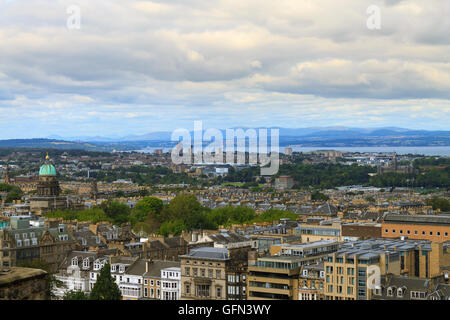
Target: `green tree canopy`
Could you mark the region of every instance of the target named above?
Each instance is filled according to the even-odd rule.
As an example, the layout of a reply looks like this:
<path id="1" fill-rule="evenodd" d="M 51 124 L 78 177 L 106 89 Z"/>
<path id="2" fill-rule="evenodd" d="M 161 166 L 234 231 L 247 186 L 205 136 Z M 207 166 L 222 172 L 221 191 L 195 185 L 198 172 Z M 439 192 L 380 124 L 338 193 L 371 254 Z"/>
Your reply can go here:
<path id="1" fill-rule="evenodd" d="M 316 191 L 311 194 L 311 200 L 316 201 L 325 201 L 329 200 L 329 197 L 326 195 L 317 191 Z"/>
<path id="2" fill-rule="evenodd" d="M 113 223 L 120 225 L 122 224 L 130 221 L 130 217 L 131 210 L 129 206 L 119 201 L 113 200 L 109 200 L 107 201 L 102 203 L 100 206 L 103 210 L 108 218 L 112 219 Z"/>
<path id="3" fill-rule="evenodd" d="M 441 197 L 433 196 L 433 197 L 426 200 L 426 204 L 432 206 L 433 210 L 435 210 L 439 209 L 443 212 L 450 212 L 450 201 L 447 199 Z"/>
<path id="4" fill-rule="evenodd" d="M 66 293 L 63 298 L 63 300 L 89 300 L 89 296 L 83 292 L 81 291 L 74 291 L 73 290 L 66 292 Z"/>
<path id="5" fill-rule="evenodd" d="M 146 220 L 150 215 L 159 220 L 161 212 L 163 209 L 164 205 L 162 200 L 154 197 L 144 197 L 143 199 L 137 202 L 133 210 L 133 216 L 137 222 L 142 222 Z"/>
<path id="6" fill-rule="evenodd" d="M 91 292 L 90 296 L 90 300 L 121 300 L 122 298 L 121 292 L 119 288 L 115 282 L 113 277 L 111 275 L 110 269 L 110 265 L 108 262 L 101 270 L 96 282 Z"/>

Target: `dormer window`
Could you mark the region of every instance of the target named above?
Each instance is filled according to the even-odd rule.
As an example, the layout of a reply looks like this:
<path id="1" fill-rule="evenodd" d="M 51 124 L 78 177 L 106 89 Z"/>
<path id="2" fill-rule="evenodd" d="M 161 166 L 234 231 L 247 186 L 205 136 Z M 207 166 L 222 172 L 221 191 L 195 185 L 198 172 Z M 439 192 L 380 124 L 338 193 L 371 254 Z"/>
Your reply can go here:
<path id="1" fill-rule="evenodd" d="M 388 296 L 392 297 L 393 295 L 393 288 L 391 287 L 390 286 L 387 290 L 387 296 Z"/>
<path id="2" fill-rule="evenodd" d="M 78 266 L 78 259 L 79 258 L 76 257 L 72 258 L 72 266 Z"/>
<path id="3" fill-rule="evenodd" d="M 397 297 L 402 298 L 403 296 L 403 289 L 401 288 L 400 287 L 397 291 Z"/>
<path id="4" fill-rule="evenodd" d="M 88 269 L 90 264 L 89 262 L 89 258 L 87 258 L 83 260 L 83 267 L 84 269 Z"/>
<path id="5" fill-rule="evenodd" d="M 116 272 L 117 268 L 117 265 L 113 264 L 112 266 L 111 264 L 111 270 L 112 272 Z"/>
<path id="6" fill-rule="evenodd" d="M 23 239 L 27 239 L 27 235 L 28 237 L 27 233 L 23 233 L 22 235 Z"/>
<path id="7" fill-rule="evenodd" d="M 124 273 L 125 271 L 125 266 L 124 265 L 120 265 L 119 267 L 119 271 L 120 273 Z"/>

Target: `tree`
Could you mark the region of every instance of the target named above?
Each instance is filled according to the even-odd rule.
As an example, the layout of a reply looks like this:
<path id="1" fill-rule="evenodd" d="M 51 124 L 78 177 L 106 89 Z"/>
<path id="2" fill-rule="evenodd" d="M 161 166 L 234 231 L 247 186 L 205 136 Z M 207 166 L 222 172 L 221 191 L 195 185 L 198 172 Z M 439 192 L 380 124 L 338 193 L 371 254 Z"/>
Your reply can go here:
<path id="1" fill-rule="evenodd" d="M 100 207 L 102 208 L 105 213 L 115 224 L 120 225 L 129 221 L 131 209 L 125 204 L 115 200 L 109 200 L 103 203 L 102 203 Z"/>
<path id="2" fill-rule="evenodd" d="M 183 220 L 179 219 L 176 219 L 178 220 L 164 222 L 161 226 L 158 233 L 166 237 L 172 234 L 176 236 L 180 235 L 182 231 L 186 229 L 186 227 L 184 224 Z"/>
<path id="3" fill-rule="evenodd" d="M 150 215 L 159 220 L 159 217 L 164 205 L 162 200 L 154 197 L 146 197 L 141 200 L 137 202 L 133 210 L 133 215 L 137 222 L 142 222 L 146 220 Z"/>
<path id="4" fill-rule="evenodd" d="M 311 194 L 311 200 L 316 201 L 325 201 L 329 200 L 329 197 L 326 195 L 317 191 Z"/>
<path id="5" fill-rule="evenodd" d="M 110 265 L 108 262 L 101 270 L 98 278 L 91 292 L 90 296 L 90 300 L 121 300 L 122 298 L 121 292 L 111 275 L 110 269 Z"/>
<path id="6" fill-rule="evenodd" d="M 63 300 L 89 300 L 89 296 L 83 292 L 81 291 L 76 291 L 70 290 L 72 291 L 69 291 L 64 295 Z"/>
<path id="7" fill-rule="evenodd" d="M 429 205 L 431 205 L 434 211 L 435 210 L 439 209 L 443 212 L 447 212 L 450 211 L 450 201 L 447 199 L 435 196 L 433 196 L 433 197 L 426 200 L 426 204 Z"/>

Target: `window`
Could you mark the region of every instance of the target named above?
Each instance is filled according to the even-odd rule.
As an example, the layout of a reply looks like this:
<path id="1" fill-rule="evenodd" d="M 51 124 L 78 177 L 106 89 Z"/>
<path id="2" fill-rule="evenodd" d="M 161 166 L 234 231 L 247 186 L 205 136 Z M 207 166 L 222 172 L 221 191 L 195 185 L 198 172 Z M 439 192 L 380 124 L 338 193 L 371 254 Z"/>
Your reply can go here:
<path id="1" fill-rule="evenodd" d="M 217 298 L 221 298 L 221 289 L 222 288 L 218 287 L 216 289 L 216 296 Z"/>
<path id="2" fill-rule="evenodd" d="M 186 295 L 188 295 L 190 294 L 190 285 L 188 284 L 187 283 L 185 287 L 186 289 L 185 288 Z"/>
<path id="3" fill-rule="evenodd" d="M 197 285 L 196 288 L 196 295 L 199 297 L 209 297 L 210 295 L 210 286 L 208 285 Z"/>
<path id="4" fill-rule="evenodd" d="M 394 229 L 392 229 L 392 233 L 396 233 L 396 230 Z"/>
<path id="5" fill-rule="evenodd" d="M 148 280 L 146 278 L 144 281 L 145 286 L 146 285 L 148 284 Z"/>
<path id="6" fill-rule="evenodd" d="M 414 234 L 417 235 L 418 233 L 417 229 L 416 231 L 415 229 Z"/>
<path id="7" fill-rule="evenodd" d="M 221 270 L 216 270 L 216 277 L 217 279 L 221 279 Z"/>
<path id="8" fill-rule="evenodd" d="M 433 233 L 431 230 L 429 233 L 430 236 L 434 234 Z"/>
<path id="9" fill-rule="evenodd" d="M 388 233 L 388 229 L 385 229 L 385 233 Z"/>
<path id="10" fill-rule="evenodd" d="M 437 236 L 440 236 L 442 234 L 439 232 L 437 232 Z"/>
<path id="11" fill-rule="evenodd" d="M 411 294 L 411 299 L 425 299 L 426 297 L 426 293 L 424 292 L 415 291 L 411 291 L 410 296 Z"/>
<path id="12" fill-rule="evenodd" d="M 446 238 L 448 236 L 448 232 L 445 232 L 444 235 Z"/>
<path id="13" fill-rule="evenodd" d="M 387 296 L 388 296 L 392 297 L 393 295 L 393 288 L 389 287 L 387 290 Z"/>
<path id="14" fill-rule="evenodd" d="M 397 297 L 402 298 L 403 296 L 403 289 L 401 288 L 400 287 L 397 291 Z"/>
<path id="15" fill-rule="evenodd" d="M 146 287 L 144 287 L 144 297 L 147 297 L 148 295 L 148 288 Z"/>

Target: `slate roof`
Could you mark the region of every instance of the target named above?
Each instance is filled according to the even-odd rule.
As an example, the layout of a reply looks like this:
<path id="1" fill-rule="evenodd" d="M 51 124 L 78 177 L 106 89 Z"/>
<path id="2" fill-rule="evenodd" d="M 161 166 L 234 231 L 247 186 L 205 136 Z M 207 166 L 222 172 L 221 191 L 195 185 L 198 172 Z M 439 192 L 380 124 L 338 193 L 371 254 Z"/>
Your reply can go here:
<path id="1" fill-rule="evenodd" d="M 251 239 L 250 237 L 241 235 L 234 233 L 230 232 L 226 232 L 227 233 L 225 233 L 216 234 L 208 236 L 216 243 L 221 244 L 225 244 L 243 242 L 250 241 Z"/>
<path id="2" fill-rule="evenodd" d="M 384 219 L 384 223 L 400 223 L 409 224 L 430 225 L 450 225 L 450 216 L 446 215 L 405 215 L 387 214 Z"/>
<path id="3" fill-rule="evenodd" d="M 190 250 L 189 254 L 180 256 L 186 258 L 193 258 L 215 260 L 229 260 L 228 255 L 228 249 L 224 248 L 204 247 L 198 247 L 200 248 L 195 248 Z"/>
<path id="4" fill-rule="evenodd" d="M 145 268 L 144 270 L 144 277 L 160 278 L 161 276 L 161 270 L 166 268 L 175 267 L 179 268 L 181 264 L 179 263 L 181 262 L 172 261 L 168 261 L 154 260 L 150 263 L 148 272 L 145 272 Z"/>

